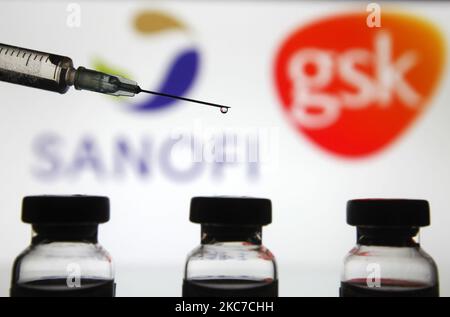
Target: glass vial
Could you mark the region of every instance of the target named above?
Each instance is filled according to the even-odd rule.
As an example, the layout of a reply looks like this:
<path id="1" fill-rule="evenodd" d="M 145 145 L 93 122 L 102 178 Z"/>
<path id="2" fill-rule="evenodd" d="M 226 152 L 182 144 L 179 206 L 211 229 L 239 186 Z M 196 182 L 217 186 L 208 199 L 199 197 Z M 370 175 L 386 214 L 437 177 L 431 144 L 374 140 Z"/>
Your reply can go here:
<path id="1" fill-rule="evenodd" d="M 341 297 L 439 297 L 438 271 L 435 262 L 421 247 L 419 239 L 419 228 L 430 225 L 430 210 L 429 203 L 423 200 L 381 199 L 369 199 L 367 200 L 353 200 L 348 202 L 347 209 L 347 224 L 357 227 L 357 244 L 350 252 L 345 259 L 340 293 Z"/>
<path id="2" fill-rule="evenodd" d="M 32 196 L 24 198 L 22 208 L 22 221 L 32 225 L 33 231 L 31 245 L 20 255 L 16 259 L 13 266 L 11 290 L 9 294 L 13 297 L 114 297 L 115 293 L 114 272 L 112 259 L 105 249 L 98 243 L 97 236 L 99 224 L 108 222 L 110 217 L 109 199 L 105 197 L 91 196 Z"/>
<path id="3" fill-rule="evenodd" d="M 273 254 L 262 245 L 262 226 L 270 224 L 272 219 L 271 201 L 267 199 L 232 197 L 195 197 L 191 200 L 190 213 L 190 222 L 201 224 L 201 244 L 190 253 L 186 262 L 183 286 L 183 297 L 274 297 L 278 296 L 277 266 Z"/>

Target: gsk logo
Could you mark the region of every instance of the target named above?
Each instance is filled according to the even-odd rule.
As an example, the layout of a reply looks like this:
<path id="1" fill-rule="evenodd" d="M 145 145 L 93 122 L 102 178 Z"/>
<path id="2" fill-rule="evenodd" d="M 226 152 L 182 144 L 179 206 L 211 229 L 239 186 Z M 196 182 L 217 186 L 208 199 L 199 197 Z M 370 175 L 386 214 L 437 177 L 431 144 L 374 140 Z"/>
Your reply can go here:
<path id="1" fill-rule="evenodd" d="M 440 34 L 432 24 L 420 18 L 400 13 L 382 13 L 382 28 L 369 28 L 366 24 L 366 15 L 357 13 L 330 17 L 299 28 L 285 40 L 276 56 L 275 65 L 275 76 L 276 86 L 283 106 L 289 118 L 300 132 L 322 148 L 336 155 L 353 158 L 368 156 L 383 149 L 394 141 L 407 130 L 426 108 L 437 85 L 444 67 L 445 53 L 444 42 Z"/>
<path id="2" fill-rule="evenodd" d="M 196 80 L 199 68 L 200 58 L 199 52 L 197 48 L 193 47 L 181 49 L 175 56 L 170 66 L 169 66 L 158 87 L 148 87 L 142 88 L 180 96 L 185 96 Z M 165 13 L 158 11 L 143 11 L 136 15 L 133 20 L 133 24 L 135 31 L 142 35 L 147 36 L 164 35 L 165 32 L 181 32 L 187 35 L 187 26 L 179 20 Z M 175 104 L 176 100 L 161 96 L 151 96 L 138 104 L 132 104 L 131 109 L 137 111 L 154 111 L 166 108 Z M 133 77 L 110 66 L 105 60 L 97 59 L 94 66 L 97 70 L 115 74 L 128 78 Z"/>

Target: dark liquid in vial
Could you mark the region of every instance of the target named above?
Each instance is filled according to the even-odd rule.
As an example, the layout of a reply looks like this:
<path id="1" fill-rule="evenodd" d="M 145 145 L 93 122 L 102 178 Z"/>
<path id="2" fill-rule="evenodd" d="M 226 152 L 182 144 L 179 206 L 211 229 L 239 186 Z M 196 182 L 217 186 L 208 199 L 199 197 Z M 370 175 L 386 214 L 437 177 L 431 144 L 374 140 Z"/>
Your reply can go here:
<path id="1" fill-rule="evenodd" d="M 115 284 L 113 280 L 85 279 L 81 279 L 80 287 L 67 287 L 67 279 L 45 279 L 47 280 L 42 280 L 16 284 L 11 289 L 11 297 L 115 297 Z"/>
<path id="2" fill-rule="evenodd" d="M 234 279 L 197 279 L 195 280 L 184 280 L 183 285 L 183 297 L 278 297 L 278 281 L 268 280 Z"/>
<path id="3" fill-rule="evenodd" d="M 343 297 L 439 297 L 439 285 L 432 286 L 424 284 L 418 283 L 395 280 L 381 280 L 381 288 L 369 287 L 368 288 L 366 280 L 355 280 L 341 283 L 340 296 Z"/>

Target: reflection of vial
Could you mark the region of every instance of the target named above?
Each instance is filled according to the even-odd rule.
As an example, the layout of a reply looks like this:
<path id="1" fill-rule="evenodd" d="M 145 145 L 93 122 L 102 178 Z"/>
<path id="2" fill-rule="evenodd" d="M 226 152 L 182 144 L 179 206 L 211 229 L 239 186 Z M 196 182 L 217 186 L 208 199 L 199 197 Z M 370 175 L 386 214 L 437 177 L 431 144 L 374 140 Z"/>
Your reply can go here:
<path id="1" fill-rule="evenodd" d="M 25 223 L 32 224 L 33 234 L 31 245 L 14 261 L 11 292 L 11 297 L 113 297 L 115 293 L 114 274 L 112 259 L 104 249 L 97 242 L 98 224 L 108 222 L 110 213 L 108 198 L 92 196 L 35 196 L 23 198 L 22 219 Z"/>
<path id="2" fill-rule="evenodd" d="M 271 201 L 267 199 L 251 198 L 217 197 L 196 197 L 191 200 L 190 221 L 201 224 L 201 245 L 192 251 L 187 260 L 183 288 L 183 297 L 278 297 L 278 286 L 276 266 L 274 256 L 262 244 L 262 226 L 271 223 Z"/>
<path id="3" fill-rule="evenodd" d="M 350 251 L 345 260 L 342 279 L 341 292 L 341 297 L 439 297 L 438 271 L 433 259 L 422 250 L 418 238 L 419 228 L 430 225 L 429 202 L 421 200 L 353 200 L 347 204 L 347 223 L 357 227 L 357 246 Z"/>

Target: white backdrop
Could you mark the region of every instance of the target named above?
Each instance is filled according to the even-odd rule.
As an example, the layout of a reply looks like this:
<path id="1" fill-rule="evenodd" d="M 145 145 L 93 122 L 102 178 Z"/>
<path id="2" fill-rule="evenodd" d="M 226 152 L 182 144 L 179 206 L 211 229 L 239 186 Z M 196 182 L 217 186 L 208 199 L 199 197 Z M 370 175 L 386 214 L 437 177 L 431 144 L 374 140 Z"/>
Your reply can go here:
<path id="1" fill-rule="evenodd" d="M 74 28 L 67 26 L 68 2 L 2 1 L 0 5 L 0 42 L 70 56 L 77 66 L 91 67 L 99 59 L 126 72 L 146 88 L 157 88 L 177 52 L 193 46 L 200 56 L 199 73 L 188 96 L 227 104 L 233 107 L 228 114 L 192 104 L 178 103 L 160 112 L 139 113 L 131 110 L 131 105 L 106 96 L 72 90 L 63 95 L 0 83 L 0 295 L 7 296 L 12 261 L 30 242 L 30 227 L 20 222 L 20 205 L 23 196 L 33 194 L 64 194 L 79 193 L 108 195 L 112 201 L 112 221 L 101 228 L 100 240 L 117 262 L 118 295 L 180 295 L 184 257 L 199 241 L 199 226 L 188 223 L 189 198 L 198 195 L 241 195 L 270 197 L 274 206 L 274 223 L 264 230 L 264 241 L 277 257 L 280 268 L 280 291 L 283 296 L 337 295 L 342 258 L 355 243 L 355 229 L 345 224 L 345 204 L 348 199 L 366 197 L 428 198 L 432 206 L 432 226 L 422 231 L 422 245 L 439 264 L 443 295 L 450 296 L 450 256 L 448 250 L 450 215 L 450 145 L 448 140 L 450 116 L 450 83 L 447 69 L 428 109 L 412 128 L 392 146 L 368 158 L 352 160 L 343 159 L 318 149 L 291 125 L 283 112 L 274 84 L 273 71 L 275 55 L 284 39 L 294 30 L 305 23 L 329 14 L 365 9 L 363 3 L 288 1 L 195 1 L 81 2 L 81 25 Z M 276 135 L 274 143 L 278 163 L 268 169 L 262 168 L 250 176 L 248 163 L 224 167 L 222 177 L 216 175 L 215 165 L 204 163 L 202 172 L 181 182 L 164 168 L 163 145 L 175 128 L 194 129 L 196 124 L 203 127 L 238 131 L 250 127 L 266 128 Z M 151 142 L 148 158 L 150 174 L 140 177 L 130 164 L 121 175 L 114 169 L 116 142 L 119 137 L 125 140 L 138 151 L 142 151 L 142 142 Z M 450 44 L 449 3 L 400 2 L 392 6 L 434 21 Z M 174 17 L 185 26 L 171 30 L 143 36 L 133 29 L 133 18 L 144 10 L 157 10 Z M 98 147 L 96 156 L 105 167 L 101 176 L 88 166 L 81 172 L 73 170 L 80 144 L 90 139 Z M 57 171 L 47 179 L 41 175 L 51 167 L 35 147 L 49 136 L 56 138 Z M 177 168 L 189 167 L 189 163 L 172 156 Z M 148 97 L 137 96 L 139 102 Z"/>

